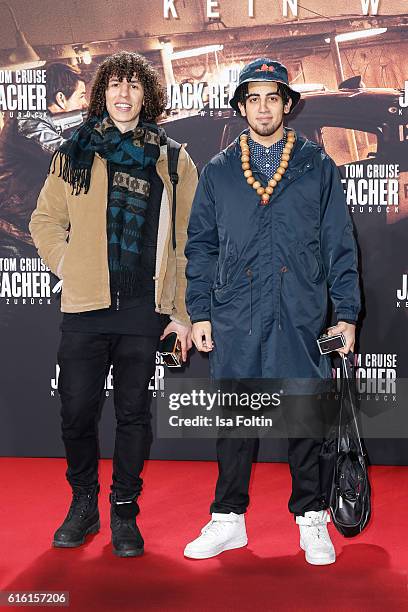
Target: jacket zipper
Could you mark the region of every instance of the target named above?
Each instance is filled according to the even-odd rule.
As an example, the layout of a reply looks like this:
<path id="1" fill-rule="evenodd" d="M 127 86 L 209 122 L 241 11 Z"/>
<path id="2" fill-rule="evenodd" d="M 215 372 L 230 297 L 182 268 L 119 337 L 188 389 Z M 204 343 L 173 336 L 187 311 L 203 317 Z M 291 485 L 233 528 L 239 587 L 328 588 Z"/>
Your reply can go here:
<path id="1" fill-rule="evenodd" d="M 287 272 L 288 268 L 286 266 L 282 266 L 280 270 L 279 283 L 279 292 L 278 313 L 278 327 L 280 331 L 282 329 L 281 322 L 281 308 L 282 288 L 283 274 Z"/>
<path id="2" fill-rule="evenodd" d="M 252 280 L 253 276 L 252 271 L 249 267 L 246 271 L 246 274 L 249 280 L 250 286 L 250 293 L 249 314 L 249 320 L 250 318 L 249 330 L 248 335 L 252 335 Z"/>
<path id="3" fill-rule="evenodd" d="M 117 291 L 116 296 L 116 310 L 119 311 L 120 309 L 120 304 L 119 291 Z"/>

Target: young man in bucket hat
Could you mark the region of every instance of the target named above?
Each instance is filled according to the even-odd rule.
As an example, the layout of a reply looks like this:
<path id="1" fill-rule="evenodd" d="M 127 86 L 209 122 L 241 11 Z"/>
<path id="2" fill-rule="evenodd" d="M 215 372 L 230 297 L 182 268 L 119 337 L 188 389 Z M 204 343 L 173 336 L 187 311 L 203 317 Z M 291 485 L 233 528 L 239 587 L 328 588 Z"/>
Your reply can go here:
<path id="1" fill-rule="evenodd" d="M 246 119 L 248 126 L 234 142 L 211 160 L 203 170 L 193 204 L 186 247 L 187 307 L 193 325 L 192 338 L 198 350 L 209 353 L 211 376 L 216 379 L 261 379 L 323 381 L 331 378 L 329 357 L 320 355 L 316 341 L 326 327 L 329 294 L 338 322 L 328 333 L 344 333 L 346 343 L 341 352 L 347 353 L 354 348 L 356 322 L 360 308 L 359 284 L 355 240 L 336 163 L 318 145 L 283 127 L 283 119 L 298 103 L 301 94 L 290 88 L 286 66 L 265 57 L 246 65 L 240 73 L 238 88 L 229 104 Z M 219 472 L 211 518 L 199 537 L 186 546 L 185 556 L 196 559 L 212 557 L 224 551 L 245 546 L 247 541 L 244 515 L 249 502 L 248 491 L 255 438 L 221 437 L 217 441 Z M 327 529 L 329 514 L 319 475 L 319 456 L 322 438 L 289 438 L 289 462 L 292 479 L 292 492 L 288 506 L 300 529 L 300 544 L 309 563 L 321 565 L 335 562 L 335 551 Z M 308 403 L 302 395 L 301 411 L 309 409 Z"/>

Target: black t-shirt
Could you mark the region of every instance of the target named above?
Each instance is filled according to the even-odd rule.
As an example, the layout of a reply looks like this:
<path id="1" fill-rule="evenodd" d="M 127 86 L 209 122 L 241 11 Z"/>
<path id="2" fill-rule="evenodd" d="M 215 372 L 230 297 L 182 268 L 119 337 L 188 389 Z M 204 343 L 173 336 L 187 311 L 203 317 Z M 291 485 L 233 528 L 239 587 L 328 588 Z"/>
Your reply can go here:
<path id="1" fill-rule="evenodd" d="M 164 186 L 154 167 L 150 167 L 150 194 L 142 234 L 142 245 L 140 263 L 141 280 L 137 294 L 130 297 L 111 295 L 111 308 L 79 313 L 64 313 L 61 327 L 61 331 L 73 331 L 93 333 L 106 333 L 133 334 L 147 336 L 159 336 L 170 320 L 167 315 L 161 315 L 155 312 L 154 279 L 156 261 L 157 235 L 162 195 Z M 108 164 L 110 186 L 115 168 L 113 164 Z"/>

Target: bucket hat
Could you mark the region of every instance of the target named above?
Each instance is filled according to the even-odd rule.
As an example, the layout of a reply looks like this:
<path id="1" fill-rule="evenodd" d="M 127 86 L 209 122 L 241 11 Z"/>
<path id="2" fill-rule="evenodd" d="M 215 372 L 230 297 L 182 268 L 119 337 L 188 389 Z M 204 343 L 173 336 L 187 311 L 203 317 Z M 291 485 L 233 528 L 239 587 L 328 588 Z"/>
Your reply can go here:
<path id="1" fill-rule="evenodd" d="M 238 101 L 240 88 L 243 84 L 251 82 L 266 81 L 273 81 L 287 85 L 289 95 L 292 100 L 291 112 L 300 99 L 300 93 L 292 89 L 289 84 L 288 73 L 287 68 L 279 62 L 268 58 L 259 58 L 248 64 L 242 69 L 239 75 L 239 81 L 236 89 L 234 95 L 229 102 L 230 106 L 239 113 Z"/>

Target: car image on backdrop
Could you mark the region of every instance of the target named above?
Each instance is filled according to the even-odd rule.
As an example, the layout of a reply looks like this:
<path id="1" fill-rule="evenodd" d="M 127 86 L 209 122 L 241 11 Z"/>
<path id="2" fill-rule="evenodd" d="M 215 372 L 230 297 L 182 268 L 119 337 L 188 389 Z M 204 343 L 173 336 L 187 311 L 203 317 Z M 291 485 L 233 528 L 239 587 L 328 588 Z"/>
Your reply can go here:
<path id="1" fill-rule="evenodd" d="M 402 94 L 401 90 L 389 88 L 366 88 L 362 85 L 360 77 L 354 77 L 341 83 L 338 90 L 327 89 L 323 84 L 306 84 L 294 88 L 302 93 L 302 98 L 294 112 L 288 117 L 288 125 L 307 138 L 320 144 L 335 161 L 341 172 L 346 164 L 361 163 L 399 163 L 401 172 L 408 171 L 408 113 L 406 108 L 399 109 L 399 98 Z M 207 106 L 197 114 L 179 118 L 170 118 L 162 123 L 169 135 L 187 143 L 190 153 L 201 169 L 208 160 L 234 140 L 244 128 L 244 121 L 231 109 L 220 111 L 210 111 Z"/>

